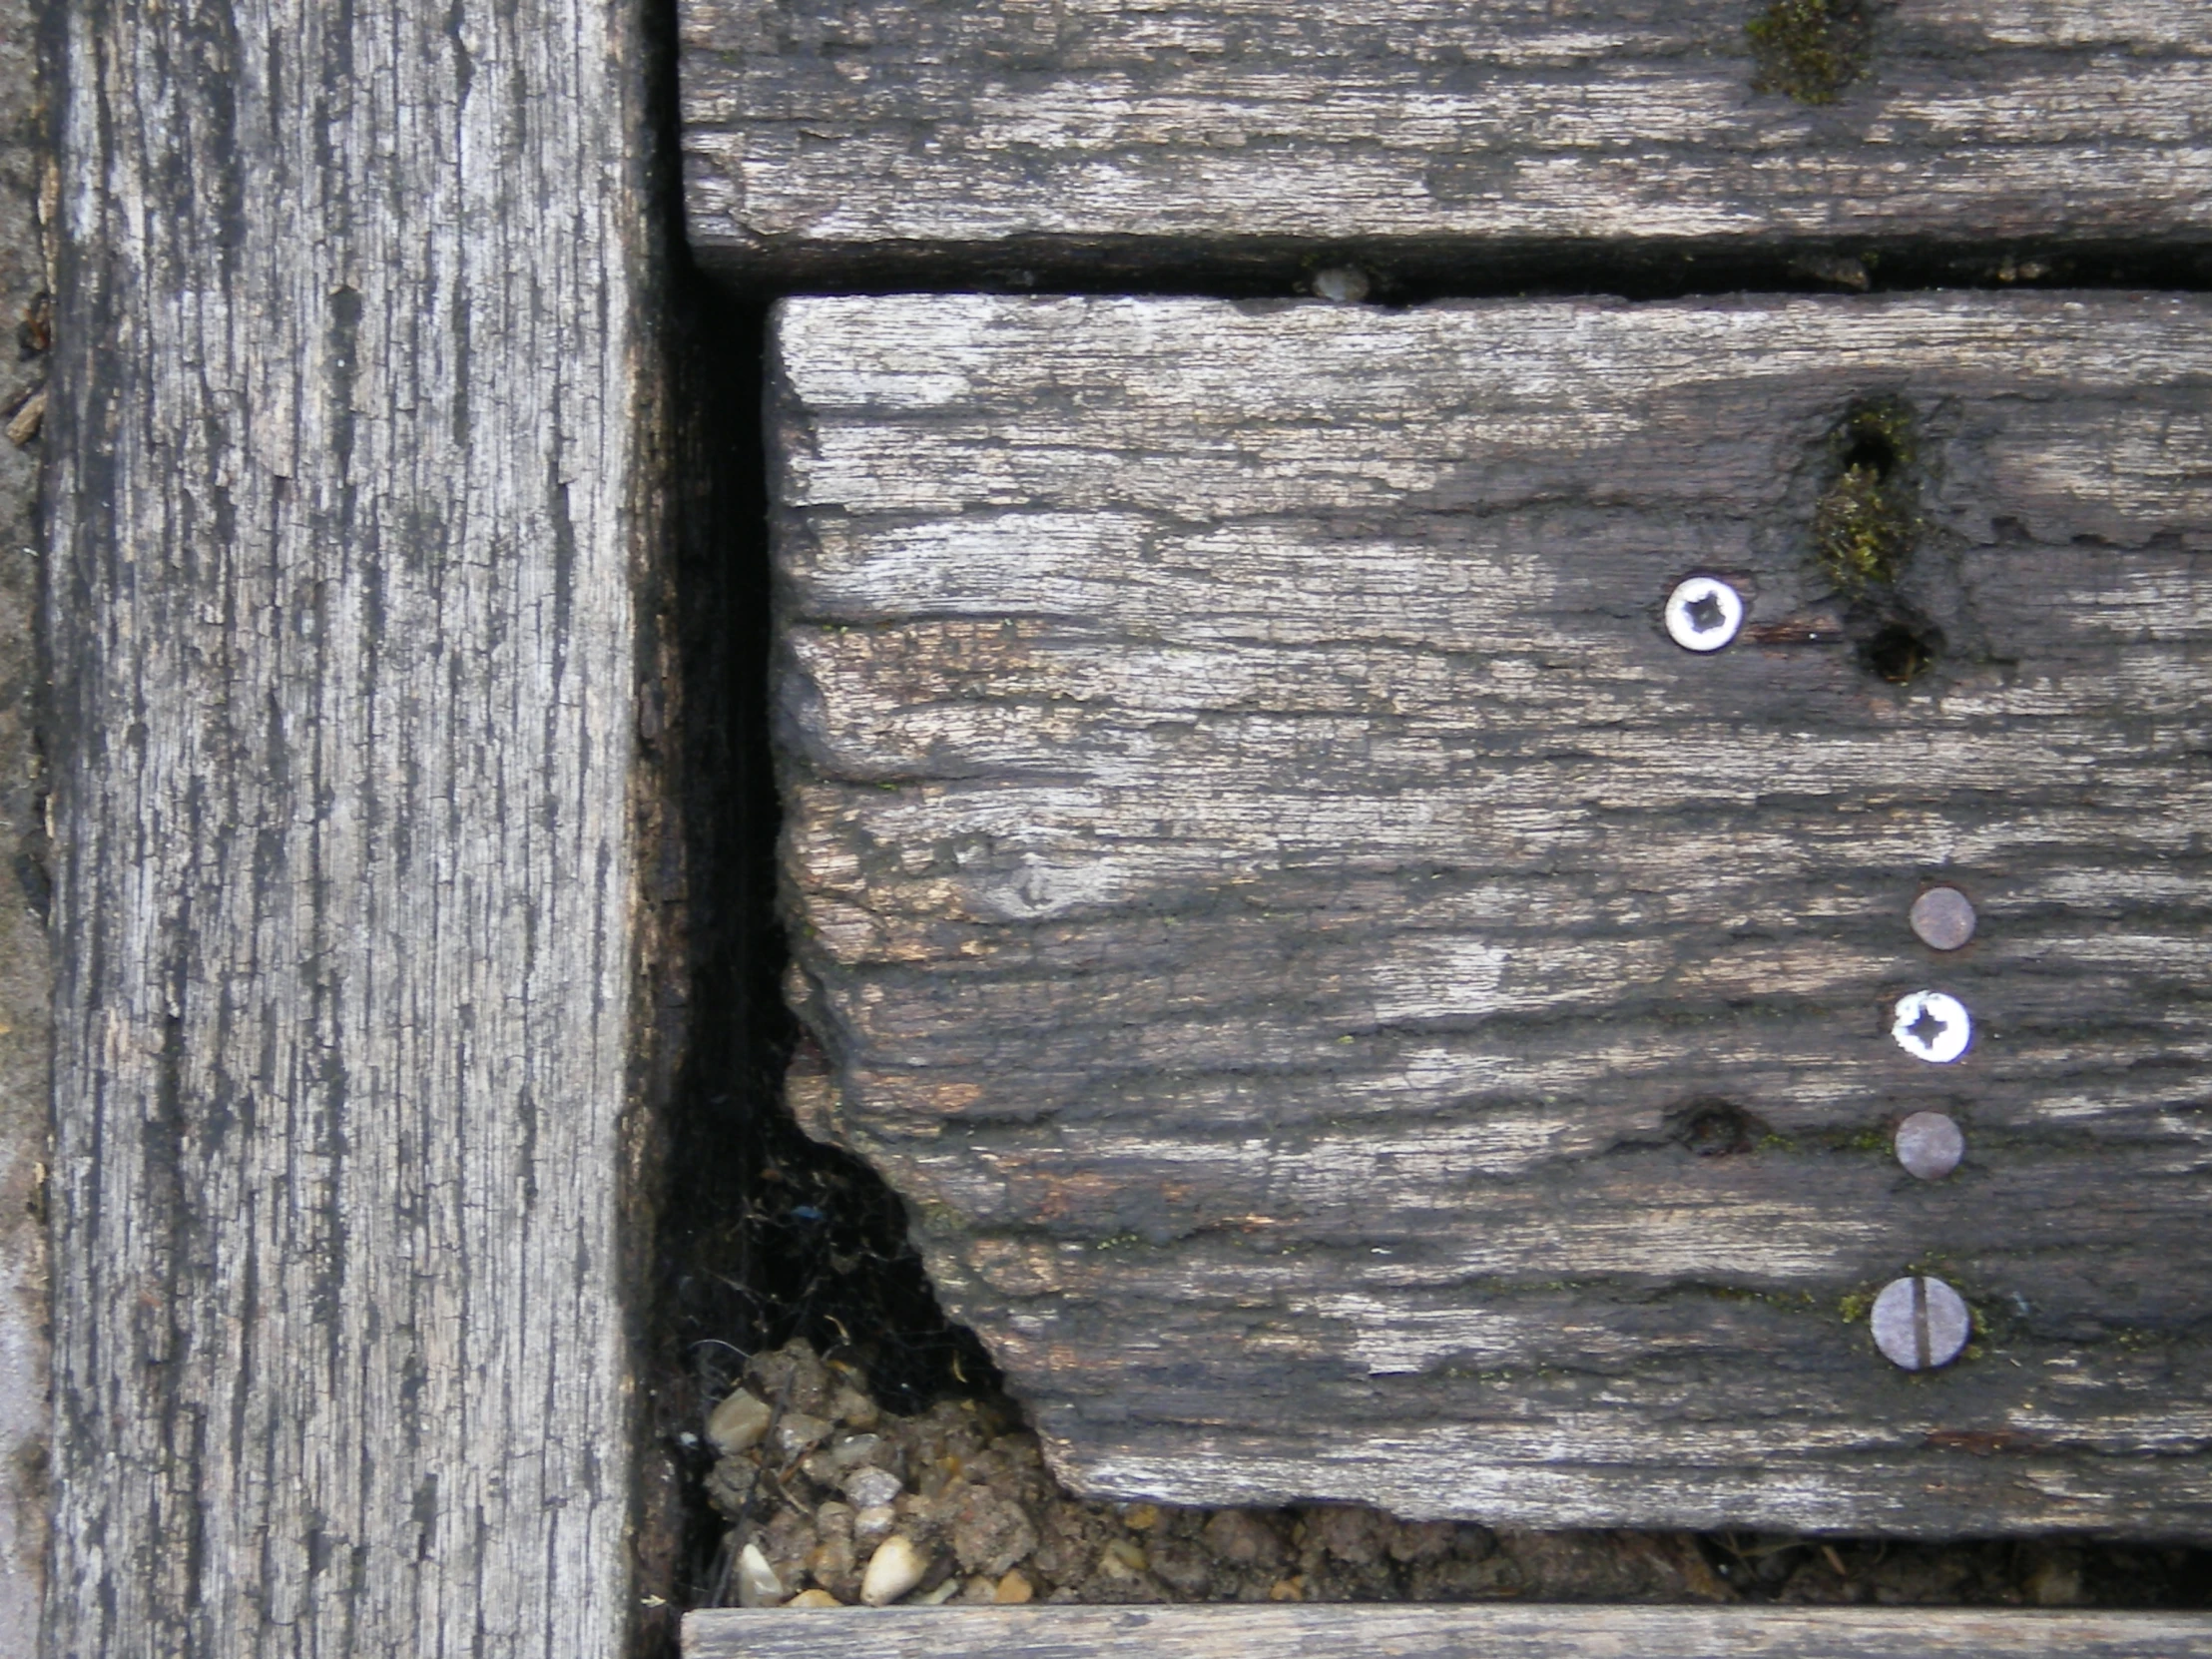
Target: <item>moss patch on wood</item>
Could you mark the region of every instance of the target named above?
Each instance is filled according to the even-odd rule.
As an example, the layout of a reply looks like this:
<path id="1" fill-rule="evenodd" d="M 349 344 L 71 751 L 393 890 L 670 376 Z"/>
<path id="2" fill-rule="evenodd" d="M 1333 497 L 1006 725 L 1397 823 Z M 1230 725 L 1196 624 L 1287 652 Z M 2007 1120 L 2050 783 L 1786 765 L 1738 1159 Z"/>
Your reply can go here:
<path id="1" fill-rule="evenodd" d="M 1838 590 L 1853 597 L 1895 584 L 1917 542 L 1920 524 L 1910 472 L 1916 455 L 1915 423 L 1909 407 L 1889 398 L 1854 406 L 1839 425 L 1833 438 L 1837 459 L 1836 474 L 1816 506 L 1813 533 L 1816 555 Z"/>
<path id="2" fill-rule="evenodd" d="M 1867 11 L 1855 0 L 1775 0 L 1745 26 L 1757 68 L 1752 87 L 1760 92 L 1781 92 L 1804 104 L 1823 105 L 1835 102 L 1844 90 L 1867 74 L 1872 31 Z"/>

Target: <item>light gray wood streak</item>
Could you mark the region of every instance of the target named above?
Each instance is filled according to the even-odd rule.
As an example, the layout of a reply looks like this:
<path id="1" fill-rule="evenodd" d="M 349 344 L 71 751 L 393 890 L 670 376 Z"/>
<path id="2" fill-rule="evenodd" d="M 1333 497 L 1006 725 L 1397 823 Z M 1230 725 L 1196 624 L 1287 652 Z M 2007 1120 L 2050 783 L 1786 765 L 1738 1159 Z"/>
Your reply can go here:
<path id="1" fill-rule="evenodd" d="M 645 322 L 644 70 L 635 8 L 575 0 L 417 10 L 266 0 L 151 8 L 92 0 L 68 7 L 62 65 L 64 271 L 51 541 L 57 764 L 56 1522 L 46 1638 L 54 1655 L 616 1655 L 627 1641 L 632 1413 L 617 1217 L 630 1043 L 632 595 L 650 515 L 640 440 L 655 381 Z"/>
<path id="2" fill-rule="evenodd" d="M 2212 1518 L 2212 1136 L 2205 824 L 2212 821 L 2212 304 L 2186 297 L 1941 297 L 1664 304 L 1477 302 L 1410 311 L 1163 300 L 798 299 L 778 320 L 780 683 L 795 1001 L 822 1041 L 791 1081 L 803 1125 L 871 1159 L 906 1197 L 936 1285 L 1028 1399 L 1061 1475 L 1086 1490 L 1204 1504 L 1328 1497 L 1526 1524 L 1758 1525 L 1943 1533 L 2064 1527 L 2199 1533 Z M 1894 597 L 1854 607 L 1814 559 L 1809 530 L 1846 410 L 1874 395 L 1909 405 L 1922 545 Z M 1981 1324 L 1967 1362 L 1915 1380 L 1879 1359 L 1852 1301 L 1916 1264 L 1956 1283 Z M 1711 659 L 1675 649 L 1657 621 L 1670 584 L 1696 568 L 1728 572 L 1751 599 L 1745 640 Z M 1980 1036 L 1957 1066 L 1923 1066 L 1889 1039 L 1890 1004 L 1925 984 L 1962 995 Z M 1884 1125 L 1935 1106 L 1966 1126 L 1967 1163 L 1943 1184 L 1916 1183 L 1888 1156 Z M 1963 883 L 1983 916 L 1972 947 L 1938 958 L 1906 924 L 1922 880 Z M 1944 640 L 1931 676 L 1902 690 L 1862 669 L 1857 649 L 1897 617 Z"/>
<path id="3" fill-rule="evenodd" d="M 1755 90 L 1744 1 L 1521 0 L 1472 8 L 1440 0 L 1204 0 L 1131 6 L 1119 0 L 936 6 L 904 0 L 681 0 L 687 205 L 694 246 L 727 269 L 808 268 L 831 258 L 998 247 L 1015 263 L 1146 240 L 1219 255 L 1239 245 L 1572 242 L 1778 246 L 1790 239 L 2061 242 L 2081 238 L 2205 238 L 2212 228 L 2212 24 L 2195 0 L 1946 0 L 1878 9 L 1873 75 L 1826 108 Z"/>
<path id="4" fill-rule="evenodd" d="M 2173 1659 L 2212 1652 L 2212 1621 L 2201 1615 L 1839 1608 L 1707 1610 L 1613 1607 L 1331 1605 L 1068 1608 L 696 1611 L 685 1620 L 685 1659 L 1085 1659 L 1104 1651 L 1140 1650 L 1159 1659 L 1237 1659 L 1263 1652 L 1424 1659 L 1913 1659 L 1938 1654 L 2095 1659 Z"/>

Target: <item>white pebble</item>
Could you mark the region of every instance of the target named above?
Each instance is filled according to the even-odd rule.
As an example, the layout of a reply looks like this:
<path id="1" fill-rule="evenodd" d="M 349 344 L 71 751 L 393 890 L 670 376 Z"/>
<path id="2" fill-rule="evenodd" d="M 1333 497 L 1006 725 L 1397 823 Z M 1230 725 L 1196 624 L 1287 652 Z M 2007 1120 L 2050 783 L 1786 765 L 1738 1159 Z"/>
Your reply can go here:
<path id="1" fill-rule="evenodd" d="M 861 1599 L 867 1606 L 884 1607 L 912 1590 L 925 1574 L 927 1563 L 905 1534 L 894 1534 L 877 1547 L 868 1562 L 862 1578 Z"/>
<path id="2" fill-rule="evenodd" d="M 716 1406 L 708 1419 L 707 1434 L 719 1451 L 727 1455 L 744 1451 L 758 1444 L 765 1434 L 772 1415 L 771 1406 L 740 1386 Z"/>
<path id="3" fill-rule="evenodd" d="M 1357 303 L 1366 299 L 1372 287 L 1367 274 L 1356 267 L 1335 267 L 1316 272 L 1311 281 L 1311 289 L 1318 297 L 1342 303 Z"/>
<path id="4" fill-rule="evenodd" d="M 740 1554 L 736 1572 L 736 1585 L 740 1606 L 747 1608 L 774 1606 L 783 1600 L 785 1591 L 780 1579 L 757 1543 L 748 1543 Z"/>

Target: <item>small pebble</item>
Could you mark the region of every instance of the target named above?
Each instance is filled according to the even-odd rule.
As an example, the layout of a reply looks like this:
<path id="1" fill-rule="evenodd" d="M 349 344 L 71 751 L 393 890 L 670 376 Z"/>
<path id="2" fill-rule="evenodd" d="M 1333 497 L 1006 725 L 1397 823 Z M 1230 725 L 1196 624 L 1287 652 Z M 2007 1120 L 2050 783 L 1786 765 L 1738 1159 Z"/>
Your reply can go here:
<path id="1" fill-rule="evenodd" d="M 829 1437 L 834 1426 L 831 1422 L 805 1412 L 788 1411 L 777 1421 L 773 1437 L 775 1448 L 780 1458 L 786 1461 L 798 1458 Z"/>
<path id="2" fill-rule="evenodd" d="M 920 1552 L 904 1535 L 894 1533 L 876 1548 L 869 1560 L 862 1578 L 861 1599 L 866 1605 L 877 1607 L 888 1605 L 913 1589 L 926 1573 L 927 1564 Z"/>
<path id="3" fill-rule="evenodd" d="M 784 1586 L 758 1544 L 749 1542 L 740 1553 L 735 1575 L 740 1607 L 751 1608 L 774 1606 L 783 1601 L 785 1594 Z"/>
<path id="4" fill-rule="evenodd" d="M 867 1462 L 882 1445 L 881 1436 L 871 1433 L 849 1434 L 829 1449 L 829 1462 L 830 1467 L 841 1472 Z"/>
<path id="5" fill-rule="evenodd" d="M 741 1452 L 758 1444 L 765 1434 L 773 1413 L 769 1405 L 741 1386 L 718 1403 L 707 1421 L 707 1437 L 725 1455 Z"/>
<path id="6" fill-rule="evenodd" d="M 1372 287 L 1366 273 L 1355 267 L 1330 267 L 1316 273 L 1311 281 L 1312 291 L 1320 298 L 1342 303 L 1357 303 L 1366 299 Z"/>
<path id="7" fill-rule="evenodd" d="M 820 1608 L 836 1607 L 844 1605 L 829 1592 L 820 1588 L 809 1588 L 792 1599 L 784 1605 L 794 1608 Z"/>
<path id="8" fill-rule="evenodd" d="M 1010 1570 L 999 1579 L 994 1589 L 993 1598 L 998 1605 L 1017 1605 L 1029 1603 L 1034 1594 L 1034 1587 L 1026 1576 L 1017 1570 Z"/>
<path id="9" fill-rule="evenodd" d="M 896 1524 L 896 1512 L 888 1503 L 859 1507 L 852 1521 L 852 1530 L 855 1543 L 863 1547 L 871 1546 L 888 1534 Z"/>
<path id="10" fill-rule="evenodd" d="M 874 1428 L 880 1420 L 880 1410 L 867 1394 L 849 1386 L 841 1386 L 836 1391 L 830 1403 L 831 1412 L 839 1421 L 852 1428 L 863 1430 Z"/>
<path id="11" fill-rule="evenodd" d="M 961 1590 L 961 1581 L 956 1577 L 950 1577 L 934 1589 L 914 1598 L 913 1605 L 924 1606 L 941 1606 Z"/>
<path id="12" fill-rule="evenodd" d="M 904 1489 L 898 1477 L 881 1468 L 868 1466 L 854 1470 L 841 1482 L 841 1489 L 855 1509 L 862 1511 L 889 1505 Z"/>
<path id="13" fill-rule="evenodd" d="M 1158 1524 L 1160 1516 L 1158 1507 L 1150 1503 L 1138 1503 L 1122 1509 L 1122 1518 L 1125 1525 L 1133 1530 L 1149 1530 Z"/>

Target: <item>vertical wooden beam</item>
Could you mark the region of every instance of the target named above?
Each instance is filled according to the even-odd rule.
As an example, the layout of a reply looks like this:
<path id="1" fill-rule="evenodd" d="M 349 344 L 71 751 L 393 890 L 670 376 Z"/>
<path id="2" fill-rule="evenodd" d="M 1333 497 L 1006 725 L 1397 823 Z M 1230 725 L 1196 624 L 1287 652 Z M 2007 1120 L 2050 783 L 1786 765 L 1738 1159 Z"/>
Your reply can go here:
<path id="1" fill-rule="evenodd" d="M 38 555 L 37 494 L 45 369 L 37 296 L 50 286 L 36 210 L 47 164 L 36 87 L 36 0 L 0 0 L 0 1653 L 32 1655 L 37 1648 L 44 1552 L 48 1301 L 41 1189 L 49 1156 L 49 973 L 42 882 L 46 860 L 43 789 L 35 738 L 45 670 L 37 642 L 41 562 Z"/>
<path id="2" fill-rule="evenodd" d="M 656 509 L 643 459 L 654 411 L 640 8 L 620 0 L 463 0 L 428 8 L 365 0 L 74 0 L 60 42 L 64 262 L 50 538 L 57 742 L 56 1536 L 46 1630 L 54 1655 L 608 1655 L 625 1643 L 631 1413 L 618 1233 L 634 946 L 628 776 L 635 718 L 634 583 Z"/>

